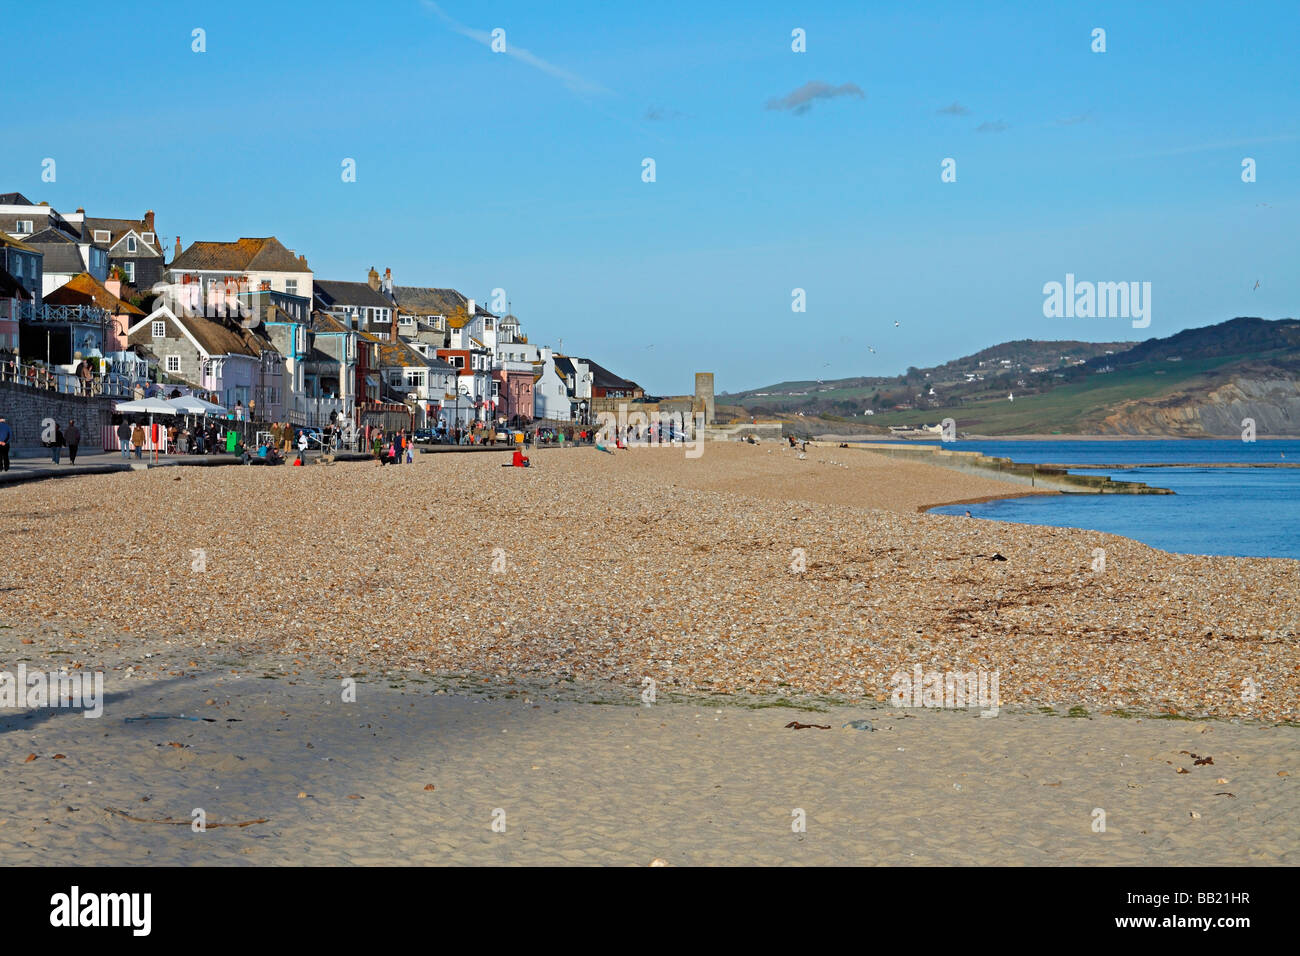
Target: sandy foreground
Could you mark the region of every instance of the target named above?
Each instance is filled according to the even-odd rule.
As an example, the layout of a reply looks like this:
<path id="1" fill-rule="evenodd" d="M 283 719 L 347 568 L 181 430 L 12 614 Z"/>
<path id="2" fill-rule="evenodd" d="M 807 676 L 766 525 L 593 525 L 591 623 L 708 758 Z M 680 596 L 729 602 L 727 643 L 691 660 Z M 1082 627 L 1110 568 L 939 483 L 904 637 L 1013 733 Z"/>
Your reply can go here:
<path id="1" fill-rule="evenodd" d="M 1018 486 L 855 450 L 812 448 L 802 462 L 787 448 L 708 444 L 698 461 L 671 450 L 540 450 L 531 470 L 501 468 L 496 454 L 423 456 L 416 466 L 174 469 L 69 479 L 0 490 L 0 669 L 103 671 L 107 701 L 98 720 L 61 708 L 0 710 L 0 850 L 8 863 L 650 863 L 1296 863 L 1300 562 L 1171 555 L 1116 536 L 917 514 L 917 506 L 1016 492 Z M 891 674 L 924 670 L 998 672 L 1000 714 L 889 707 Z M 187 824 L 200 807 L 210 829 L 198 834 Z M 656 703 L 641 702 L 645 680 L 655 681 Z M 344 678 L 355 680 L 356 702 L 344 702 Z M 791 719 L 832 728 L 788 729 Z"/>

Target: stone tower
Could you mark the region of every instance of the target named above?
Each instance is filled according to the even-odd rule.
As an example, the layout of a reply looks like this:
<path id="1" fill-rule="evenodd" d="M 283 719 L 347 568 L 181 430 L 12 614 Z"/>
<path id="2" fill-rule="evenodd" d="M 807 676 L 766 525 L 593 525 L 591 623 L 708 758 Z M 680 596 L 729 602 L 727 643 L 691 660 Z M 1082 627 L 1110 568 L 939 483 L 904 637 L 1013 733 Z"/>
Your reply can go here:
<path id="1" fill-rule="evenodd" d="M 696 372 L 695 377 L 695 402 L 697 409 L 704 412 L 704 420 L 706 424 L 714 423 L 715 413 L 714 384 L 714 374 L 710 372 Z"/>

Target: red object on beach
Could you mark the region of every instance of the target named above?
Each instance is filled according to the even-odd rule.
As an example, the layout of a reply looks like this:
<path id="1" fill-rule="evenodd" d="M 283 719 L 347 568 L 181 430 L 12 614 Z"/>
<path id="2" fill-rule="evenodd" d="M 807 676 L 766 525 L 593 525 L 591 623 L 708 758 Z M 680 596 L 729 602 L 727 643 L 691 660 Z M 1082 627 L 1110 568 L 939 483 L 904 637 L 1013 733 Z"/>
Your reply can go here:
<path id="1" fill-rule="evenodd" d="M 530 463 L 528 457 L 524 456 L 520 450 L 516 449 L 513 453 L 512 460 L 512 465 L 515 467 L 529 467 Z"/>

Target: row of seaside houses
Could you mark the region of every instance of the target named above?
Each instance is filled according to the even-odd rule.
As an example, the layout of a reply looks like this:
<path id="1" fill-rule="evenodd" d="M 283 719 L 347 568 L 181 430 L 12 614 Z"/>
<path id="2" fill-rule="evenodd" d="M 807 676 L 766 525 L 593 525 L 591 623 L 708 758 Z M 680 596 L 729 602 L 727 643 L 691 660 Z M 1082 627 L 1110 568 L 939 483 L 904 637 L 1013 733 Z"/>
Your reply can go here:
<path id="1" fill-rule="evenodd" d="M 259 420 L 318 426 L 349 421 L 361 425 L 396 414 L 406 416 L 412 428 L 470 427 L 479 422 L 589 421 L 593 399 L 643 399 L 644 390 L 593 361 L 531 343 L 514 314 L 497 315 L 454 289 L 397 285 L 389 268 L 381 275 L 372 266 L 364 281 L 324 279 L 315 276 L 305 257 L 273 237 L 193 242 L 186 247 L 176 235 L 169 262 L 151 210 L 139 219 L 90 218 L 82 208 L 68 215 L 16 193 L 0 194 L 0 355 L 71 372 L 86 361 L 101 381 L 137 381 L 142 377 L 186 387 Z"/>

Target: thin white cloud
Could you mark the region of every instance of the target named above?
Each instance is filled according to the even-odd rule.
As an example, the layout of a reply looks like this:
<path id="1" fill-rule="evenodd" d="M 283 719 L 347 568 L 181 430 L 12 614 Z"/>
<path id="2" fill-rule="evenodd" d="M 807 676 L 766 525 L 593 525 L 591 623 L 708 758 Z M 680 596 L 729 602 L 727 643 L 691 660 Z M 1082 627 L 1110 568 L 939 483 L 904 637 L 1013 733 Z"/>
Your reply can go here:
<path id="1" fill-rule="evenodd" d="M 1300 140 L 1300 136 L 1294 135 L 1281 135 L 1275 136 L 1226 141 L 1173 148 L 1136 155 L 1127 158 L 1142 158 L 1178 155 L 1282 142 L 1292 142 Z"/>
<path id="2" fill-rule="evenodd" d="M 969 113 L 968 108 L 958 102 L 954 101 L 953 103 L 936 111 L 937 114 L 942 115 L 963 116 Z"/>
<path id="3" fill-rule="evenodd" d="M 998 133 L 1004 131 L 1009 128 L 1008 124 L 1000 120 L 998 121 L 987 121 L 981 124 L 976 128 L 976 132 L 987 133 Z"/>
<path id="4" fill-rule="evenodd" d="M 529 51 L 510 42 L 507 31 L 504 54 L 528 65 L 560 81 L 571 91 L 580 95 L 609 94 L 608 89 L 538 57 Z M 494 40 L 490 31 L 477 30 L 463 25 L 449 16 L 432 0 L 421 0 L 422 4 L 434 13 L 453 31 L 491 48 Z"/>

